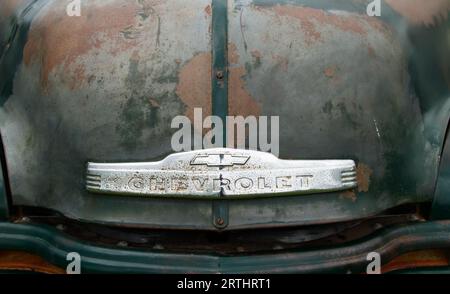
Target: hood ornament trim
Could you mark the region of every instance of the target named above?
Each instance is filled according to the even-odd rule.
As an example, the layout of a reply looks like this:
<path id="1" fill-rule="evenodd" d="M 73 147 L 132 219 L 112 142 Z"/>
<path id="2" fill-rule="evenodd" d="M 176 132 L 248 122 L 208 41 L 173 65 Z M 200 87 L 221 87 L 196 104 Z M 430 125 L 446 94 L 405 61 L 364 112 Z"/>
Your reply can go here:
<path id="1" fill-rule="evenodd" d="M 357 186 L 355 161 L 351 160 L 281 160 L 271 154 L 257 151 L 222 148 L 177 153 L 173 154 L 158 162 L 126 163 L 88 163 L 87 167 L 86 186 L 87 190 L 95 193 L 129 195 L 148 197 L 163 197 L 213 199 L 224 197 L 230 199 L 308 194 L 346 190 Z"/>

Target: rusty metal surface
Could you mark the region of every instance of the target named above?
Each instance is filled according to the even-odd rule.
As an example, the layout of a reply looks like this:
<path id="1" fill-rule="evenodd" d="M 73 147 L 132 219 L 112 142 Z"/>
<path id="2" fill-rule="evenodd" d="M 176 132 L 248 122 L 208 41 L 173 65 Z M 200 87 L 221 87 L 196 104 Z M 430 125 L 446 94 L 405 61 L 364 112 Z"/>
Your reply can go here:
<path id="1" fill-rule="evenodd" d="M 429 48 L 448 48 L 441 39 L 449 33 L 446 19 L 430 24 L 429 18 L 417 15 L 392 1 L 382 2 L 386 12 L 380 19 L 365 16 L 367 1 L 345 0 L 278 0 L 228 0 L 229 115 L 280 115 L 280 159 L 314 159 L 347 158 L 357 162 L 358 189 L 343 192 L 259 200 L 233 200 L 228 203 L 230 228 L 326 223 L 366 217 L 403 203 L 422 202 L 432 200 L 441 148 L 449 115 L 447 62 L 444 53 L 437 54 Z M 193 107 L 203 107 L 204 116 L 211 114 L 211 18 L 211 1 L 97 0 L 86 2 L 81 18 L 66 17 L 64 2 L 48 0 L 24 1 L 24 5 L 34 3 L 26 13 L 14 9 L 16 1 L 6 0 L 1 5 L 8 4 L 20 27 L 31 25 L 23 38 L 14 38 L 11 44 L 20 57 L 2 57 L 0 64 L 4 67 L 14 61 L 18 65 L 7 76 L 12 82 L 11 93 L 3 97 L 0 112 L 0 127 L 4 140 L 14 204 L 45 207 L 57 210 L 71 218 L 97 222 L 143 226 L 212 229 L 212 206 L 210 201 L 199 201 L 160 199 L 135 199 L 94 195 L 84 190 L 85 162 L 159 161 L 170 153 L 171 119 L 182 113 L 193 119 Z M 1 16 L 0 48 L 5 52 L 11 32 L 7 16 Z"/>
<path id="2" fill-rule="evenodd" d="M 408 253 L 400 256 L 394 259 L 388 263 L 381 267 L 381 273 L 387 273 L 396 271 L 401 270 L 411 269 L 415 269 L 419 268 L 425 270 L 426 268 L 443 267 L 447 267 L 450 265 L 449 258 L 449 254 L 448 250 L 440 250 L 437 249 L 433 250 L 426 250 Z"/>
<path id="3" fill-rule="evenodd" d="M 10 271 L 33 272 L 49 274 L 65 274 L 65 270 L 64 270 L 49 263 L 37 255 L 31 254 L 26 252 L 12 251 L 0 251 L 0 271 Z"/>

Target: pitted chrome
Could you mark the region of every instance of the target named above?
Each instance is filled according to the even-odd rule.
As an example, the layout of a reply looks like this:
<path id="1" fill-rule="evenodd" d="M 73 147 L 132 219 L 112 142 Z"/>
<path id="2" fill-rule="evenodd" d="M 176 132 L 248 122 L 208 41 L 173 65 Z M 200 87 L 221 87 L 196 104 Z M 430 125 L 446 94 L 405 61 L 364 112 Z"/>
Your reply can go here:
<path id="1" fill-rule="evenodd" d="M 350 189 L 357 186 L 355 164 L 353 160 L 281 160 L 271 154 L 257 151 L 217 148 L 172 154 L 161 161 L 155 162 L 129 163 L 88 163 L 86 182 L 86 187 L 90 192 L 155 197 L 168 197 L 199 198 L 203 199 L 224 197 L 229 198 L 236 198 L 306 194 L 344 190 Z"/>

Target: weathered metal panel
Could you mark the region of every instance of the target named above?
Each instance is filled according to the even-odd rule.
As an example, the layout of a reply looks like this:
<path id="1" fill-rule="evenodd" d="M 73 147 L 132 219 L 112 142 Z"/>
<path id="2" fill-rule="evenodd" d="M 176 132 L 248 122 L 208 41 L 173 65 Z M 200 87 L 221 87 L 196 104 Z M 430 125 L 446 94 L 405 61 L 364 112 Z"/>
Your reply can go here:
<path id="1" fill-rule="evenodd" d="M 358 217 L 406 202 L 427 201 L 432 197 L 442 139 L 448 119 L 448 99 L 429 103 L 440 112 L 425 107 L 431 98 L 427 93 L 417 93 L 411 79 L 411 67 L 418 63 L 430 62 L 431 55 L 411 56 L 418 44 L 411 44 L 407 34 L 416 30 L 383 3 L 382 18 L 366 16 L 367 1 L 233 1 L 229 8 L 230 115 L 280 115 L 280 157 L 285 158 L 345 158 L 350 156 L 358 162 L 359 187 L 357 191 L 327 196 L 321 199 L 317 197 L 303 197 L 286 205 L 293 209 L 282 210 L 280 202 L 260 202 L 258 206 L 251 207 L 237 204 L 242 209 L 230 214 L 230 219 L 243 215 L 269 215 L 274 223 L 279 216 L 276 212 L 282 211 L 290 216 L 301 215 L 303 220 L 312 219 L 312 213 L 321 211 L 323 219 L 338 219 L 342 213 Z M 440 26 L 429 31 L 430 36 L 442 30 Z"/>
<path id="2" fill-rule="evenodd" d="M 15 204 L 54 208 L 73 218 L 95 219 L 120 223 L 132 219 L 140 223 L 150 222 L 165 224 L 167 218 L 173 222 L 185 213 L 188 219 L 181 226 L 194 226 L 198 223 L 210 223 L 210 203 L 197 204 L 195 209 L 187 213 L 184 208 L 188 203 L 173 201 L 94 197 L 84 189 L 85 164 L 89 159 L 98 161 L 153 160 L 171 152 L 170 140 L 173 131 L 170 127 L 171 118 L 181 114 L 192 116 L 194 107 L 202 107 L 206 115 L 211 112 L 211 1 L 127 1 L 123 0 L 91 1 L 83 3 L 81 17 L 67 17 L 65 1 L 41 1 L 44 6 L 40 11 L 30 11 L 36 15 L 33 20 L 27 18 L 18 20 L 23 25 L 31 24 L 23 51 L 23 59 L 14 75 L 14 90 L 1 109 L 0 123 L 5 143 Z"/>
<path id="3" fill-rule="evenodd" d="M 324 223 L 366 217 L 403 203 L 431 201 L 445 130 L 449 116 L 448 40 L 448 20 L 430 23 L 429 18 L 418 16 L 392 1 L 383 2 L 382 18 L 369 17 L 365 14 L 368 1 L 352 0 L 228 0 L 228 7 L 228 79 L 228 114 L 233 115 L 280 115 L 280 157 L 286 159 L 314 159 L 347 158 L 357 161 L 358 189 L 344 192 L 279 198 L 228 200 L 229 228 Z M 147 199 L 90 194 L 84 188 L 85 165 L 88 161 L 106 162 L 156 161 L 171 153 L 171 118 L 183 113 L 192 119 L 194 107 L 203 107 L 204 117 L 212 112 L 212 77 L 218 77 L 212 71 L 212 2 L 207 0 L 183 1 L 138 0 L 95 0 L 84 3 L 81 17 L 67 17 L 64 1 L 37 0 L 25 2 L 13 13 L 0 17 L 1 79 L 3 105 L 0 109 L 0 126 L 4 140 L 14 204 L 45 207 L 57 210 L 71 218 L 106 223 L 142 226 L 214 229 L 212 201 L 205 200 Z"/>

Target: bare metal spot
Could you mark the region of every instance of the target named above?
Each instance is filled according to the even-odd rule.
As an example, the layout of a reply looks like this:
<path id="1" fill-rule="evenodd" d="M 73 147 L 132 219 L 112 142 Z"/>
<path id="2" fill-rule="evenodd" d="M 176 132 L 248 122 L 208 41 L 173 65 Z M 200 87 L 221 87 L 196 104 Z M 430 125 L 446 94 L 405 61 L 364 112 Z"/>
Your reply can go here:
<path id="1" fill-rule="evenodd" d="M 361 192 L 368 192 L 369 190 L 370 182 L 370 178 L 373 172 L 368 166 L 362 163 L 359 163 L 357 167 L 357 173 L 358 191 Z"/>

